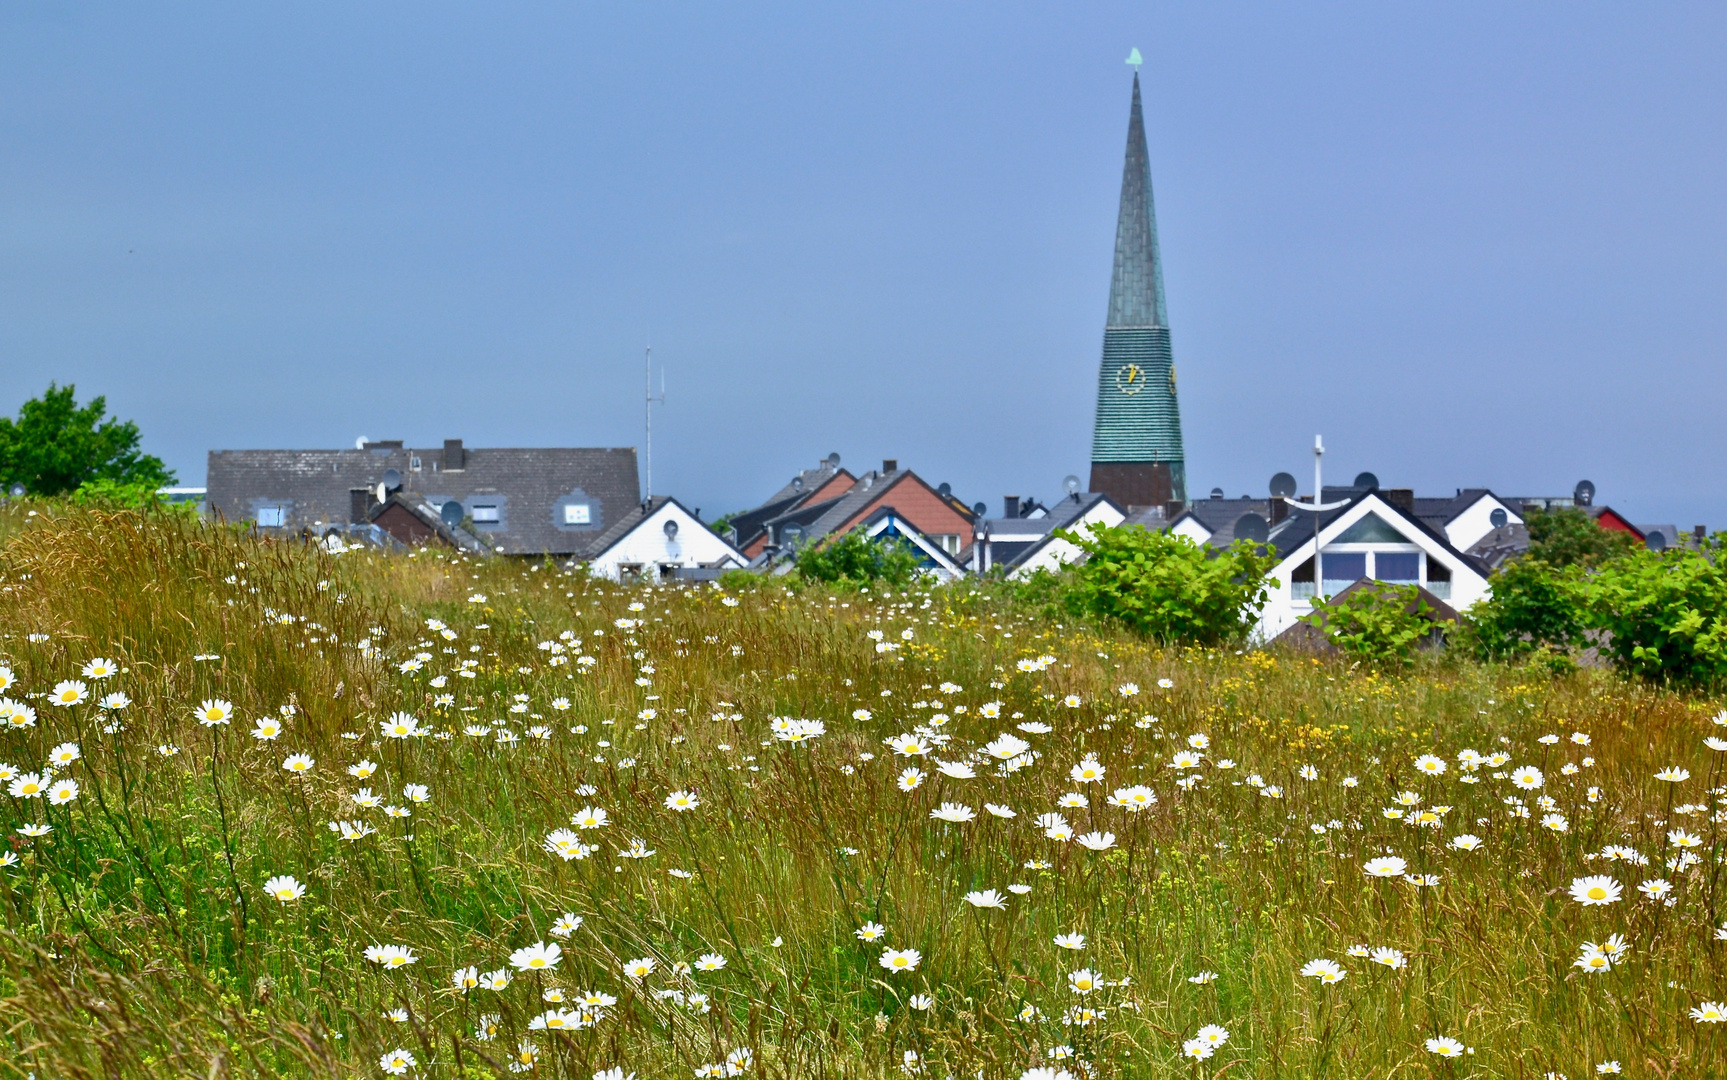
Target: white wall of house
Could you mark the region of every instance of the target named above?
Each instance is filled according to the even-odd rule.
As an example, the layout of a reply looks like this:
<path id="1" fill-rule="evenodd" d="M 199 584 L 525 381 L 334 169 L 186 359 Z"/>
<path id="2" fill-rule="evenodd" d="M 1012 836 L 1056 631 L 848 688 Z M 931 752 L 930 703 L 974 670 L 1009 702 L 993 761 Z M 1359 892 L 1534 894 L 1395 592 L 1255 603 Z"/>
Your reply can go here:
<path id="1" fill-rule="evenodd" d="M 589 573 L 612 580 L 659 580 L 663 567 L 696 567 L 720 565 L 729 568 L 743 567 L 748 562 L 742 554 L 675 502 L 667 501 L 589 564 Z M 667 522 L 675 522 L 678 526 L 675 536 L 668 538 L 665 528 Z"/>
<path id="2" fill-rule="evenodd" d="M 1169 531 L 1174 534 L 1190 538 L 1197 544 L 1203 545 L 1209 541 L 1214 533 L 1194 517 L 1190 515 L 1184 516 L 1171 527 Z"/>
<path id="3" fill-rule="evenodd" d="M 1489 582 L 1477 570 L 1415 527 L 1376 496 L 1369 496 L 1327 525 L 1320 536 L 1322 572 L 1327 579 L 1333 579 L 1334 571 L 1322 567 L 1332 555 L 1364 555 L 1365 576 L 1374 577 L 1378 554 L 1416 554 L 1420 557 L 1418 583 L 1431 589 L 1430 572 L 1435 564 L 1451 571 L 1449 595 L 1440 597 L 1461 613 L 1490 594 Z M 1294 571 L 1313 557 L 1315 549 L 1312 539 L 1278 563 L 1268 574 L 1269 593 L 1254 635 L 1260 640 L 1270 640 L 1312 611 L 1311 589 L 1304 590 L 1306 595 L 1297 596 L 1291 580 Z M 1335 541 L 1359 521 L 1376 511 L 1379 518 L 1402 536 L 1403 543 L 1379 542 L 1340 544 Z"/>
<path id="4" fill-rule="evenodd" d="M 1041 569 L 1054 571 L 1077 558 L 1081 553 L 1080 549 L 1070 541 L 1051 535 L 1046 542 L 1010 573 L 1009 578 L 1022 579 Z M 1119 526 L 1126 517 L 1109 502 L 1099 501 L 1064 527 L 1082 534 L 1095 523 L 1108 527 Z"/>
<path id="5" fill-rule="evenodd" d="M 1484 494 L 1477 501 L 1446 524 L 1445 531 L 1449 542 L 1458 549 L 1466 551 L 1494 529 L 1490 519 L 1493 510 L 1502 509 L 1506 511 L 1508 524 L 1525 524 L 1517 511 L 1495 497 Z"/>

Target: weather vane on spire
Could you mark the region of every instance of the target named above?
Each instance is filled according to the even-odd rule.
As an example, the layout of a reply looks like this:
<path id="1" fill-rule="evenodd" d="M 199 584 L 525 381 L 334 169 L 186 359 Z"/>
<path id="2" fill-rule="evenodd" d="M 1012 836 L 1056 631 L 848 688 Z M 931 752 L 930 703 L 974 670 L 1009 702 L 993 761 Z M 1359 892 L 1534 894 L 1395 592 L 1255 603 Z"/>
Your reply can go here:
<path id="1" fill-rule="evenodd" d="M 1137 74 L 1143 61 L 1140 51 L 1135 47 L 1130 50 L 1130 54 L 1125 62 L 1134 67 L 1136 74 Z"/>

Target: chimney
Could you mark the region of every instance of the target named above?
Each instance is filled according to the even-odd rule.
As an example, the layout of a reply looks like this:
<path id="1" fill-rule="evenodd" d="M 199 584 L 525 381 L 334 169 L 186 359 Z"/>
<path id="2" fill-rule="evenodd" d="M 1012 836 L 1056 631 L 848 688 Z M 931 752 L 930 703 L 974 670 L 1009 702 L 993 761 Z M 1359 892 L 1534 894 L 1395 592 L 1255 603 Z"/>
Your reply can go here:
<path id="1" fill-rule="evenodd" d="M 1707 530 L 1705 525 L 1696 525 L 1693 529 L 1693 536 L 1696 543 L 1699 547 L 1705 542 L 1707 535 Z"/>
<path id="2" fill-rule="evenodd" d="M 1004 498 L 1004 518 L 1014 519 L 1019 517 L 1019 497 L 1016 495 L 1006 495 Z"/>
<path id="3" fill-rule="evenodd" d="M 1185 505 L 1181 500 L 1173 500 L 1168 502 L 1164 506 L 1164 512 L 1165 520 L 1172 521 L 1182 513 Z"/>
<path id="4" fill-rule="evenodd" d="M 1413 502 L 1414 497 L 1412 489 L 1380 489 L 1379 494 L 1386 502 L 1412 515 L 1414 511 Z"/>
<path id="5" fill-rule="evenodd" d="M 883 459 L 882 472 L 886 474 L 897 471 L 897 459 Z"/>
<path id="6" fill-rule="evenodd" d="M 460 471 L 465 469 L 465 450 L 461 439 L 446 439 L 444 443 L 443 462 L 443 470 L 447 472 L 452 471 Z"/>
<path id="7" fill-rule="evenodd" d="M 352 488 L 350 492 L 350 505 L 349 522 L 355 524 L 363 524 L 369 521 L 369 514 L 372 497 L 372 489 L 362 488 Z"/>
<path id="8" fill-rule="evenodd" d="M 1274 497 L 1269 504 L 1269 523 L 1274 526 L 1280 523 L 1288 517 L 1289 511 L 1288 503 L 1283 499 Z"/>

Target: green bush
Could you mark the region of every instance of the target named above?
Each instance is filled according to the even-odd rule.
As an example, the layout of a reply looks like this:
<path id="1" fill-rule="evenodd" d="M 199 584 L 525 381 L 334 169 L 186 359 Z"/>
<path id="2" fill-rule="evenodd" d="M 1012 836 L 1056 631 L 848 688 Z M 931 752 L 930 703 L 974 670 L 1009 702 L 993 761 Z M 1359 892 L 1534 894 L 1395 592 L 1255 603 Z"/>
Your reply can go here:
<path id="1" fill-rule="evenodd" d="M 1583 593 L 1583 575 L 1577 567 L 1555 566 L 1538 558 L 1526 557 L 1512 560 L 1491 576 L 1491 597 L 1476 604 L 1466 616 L 1462 638 L 1469 649 L 1481 660 L 1514 660 L 1541 650 L 1563 654 L 1581 642 L 1589 620 Z"/>
<path id="2" fill-rule="evenodd" d="M 78 505 L 109 509 L 124 509 L 165 513 L 195 519 L 200 517 L 198 505 L 192 502 L 173 503 L 163 499 L 156 485 L 147 482 L 135 483 L 106 479 L 87 480 L 72 493 L 70 501 Z"/>
<path id="3" fill-rule="evenodd" d="M 1071 530 L 1057 530 L 1056 535 L 1080 547 L 1088 557 L 1067 573 L 1066 607 L 1076 614 L 1086 613 L 1113 619 L 1162 642 L 1179 642 L 1208 646 L 1242 640 L 1256 620 L 1269 592 L 1265 576 L 1275 560 L 1259 553 L 1253 544 L 1240 540 L 1224 551 L 1207 550 L 1185 536 L 1133 526 L 1109 528 L 1094 523 L 1086 536 Z"/>
<path id="4" fill-rule="evenodd" d="M 1377 582 L 1355 590 L 1329 603 L 1316 596 L 1313 612 L 1302 619 L 1309 624 L 1322 629 L 1330 641 L 1347 655 L 1380 666 L 1400 666 L 1408 664 L 1420 642 L 1439 628 L 1429 616 L 1433 609 L 1421 597 L 1418 587 Z"/>
<path id="5" fill-rule="evenodd" d="M 1533 511 L 1526 514 L 1525 522 L 1530 538 L 1529 557 L 1556 567 L 1595 566 L 1637 548 L 1636 538 L 1625 532 L 1604 528 L 1580 508 L 1567 507 L 1548 511 Z"/>
<path id="6" fill-rule="evenodd" d="M 867 584 L 879 581 L 897 587 L 908 585 L 918 574 L 922 566 L 922 558 L 907 544 L 895 538 L 870 538 L 855 530 L 834 539 L 800 549 L 795 556 L 794 567 L 803 579 L 833 584 Z"/>
<path id="7" fill-rule="evenodd" d="M 1676 548 L 1660 553 L 1639 548 L 1600 564 L 1583 579 L 1591 626 L 1601 632 L 1600 647 L 1623 670 L 1656 682 L 1699 688 L 1720 686 L 1727 675 L 1727 569 L 1722 568 L 1723 540 L 1719 534 L 1700 551 Z"/>

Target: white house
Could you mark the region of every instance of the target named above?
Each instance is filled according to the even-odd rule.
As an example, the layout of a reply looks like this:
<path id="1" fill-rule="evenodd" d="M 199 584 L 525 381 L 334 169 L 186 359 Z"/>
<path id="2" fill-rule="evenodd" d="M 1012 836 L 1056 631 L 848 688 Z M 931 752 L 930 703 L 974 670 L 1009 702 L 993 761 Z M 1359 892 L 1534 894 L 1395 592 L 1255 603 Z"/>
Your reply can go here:
<path id="1" fill-rule="evenodd" d="M 1329 598 L 1361 578 L 1400 584 L 1419 584 L 1461 613 L 1490 593 L 1485 565 L 1460 551 L 1444 534 L 1371 489 L 1356 496 L 1345 507 L 1323 512 L 1317 547 L 1322 578 L 1317 587 Z M 1312 601 L 1316 591 L 1314 513 L 1292 503 L 1288 517 L 1271 533 L 1270 542 L 1281 558 L 1268 574 L 1270 591 L 1256 631 L 1260 640 L 1270 640 L 1313 610 Z"/>
<path id="2" fill-rule="evenodd" d="M 1416 498 L 1411 500 L 1414 514 L 1430 527 L 1443 532 L 1451 545 L 1460 551 L 1466 551 L 1496 529 L 1526 524 L 1518 507 L 1487 489 L 1462 489 L 1452 498 Z"/>
<path id="3" fill-rule="evenodd" d="M 1082 551 L 1071 542 L 1054 534 L 1059 529 L 1069 529 L 1082 533 L 1096 523 L 1109 528 L 1122 524 L 1128 515 L 1110 498 L 1102 493 L 1079 493 L 1067 497 L 1046 508 L 1039 508 L 1035 517 L 1012 516 L 980 522 L 975 543 L 965 564 L 974 572 L 983 572 L 996 567 L 1006 568 L 1010 578 L 1022 579 L 1040 570 L 1055 570 L 1079 557 Z"/>
<path id="4" fill-rule="evenodd" d="M 663 581 L 712 575 L 725 570 L 745 567 L 749 559 L 672 497 L 657 496 L 637 506 L 599 537 L 585 554 L 590 574 L 620 582 Z"/>

